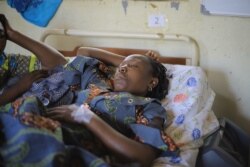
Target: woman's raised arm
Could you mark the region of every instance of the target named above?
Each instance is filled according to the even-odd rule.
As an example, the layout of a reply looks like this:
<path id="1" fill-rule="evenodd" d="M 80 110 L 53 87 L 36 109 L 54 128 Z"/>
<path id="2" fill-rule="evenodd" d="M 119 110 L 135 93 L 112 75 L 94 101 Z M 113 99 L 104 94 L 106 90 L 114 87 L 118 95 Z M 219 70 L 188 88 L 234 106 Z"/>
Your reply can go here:
<path id="1" fill-rule="evenodd" d="M 102 49 L 87 47 L 80 47 L 78 50 L 77 55 L 80 55 L 92 57 L 97 59 L 107 64 L 112 65 L 117 67 L 123 61 L 125 57 L 121 55 L 110 52 Z"/>

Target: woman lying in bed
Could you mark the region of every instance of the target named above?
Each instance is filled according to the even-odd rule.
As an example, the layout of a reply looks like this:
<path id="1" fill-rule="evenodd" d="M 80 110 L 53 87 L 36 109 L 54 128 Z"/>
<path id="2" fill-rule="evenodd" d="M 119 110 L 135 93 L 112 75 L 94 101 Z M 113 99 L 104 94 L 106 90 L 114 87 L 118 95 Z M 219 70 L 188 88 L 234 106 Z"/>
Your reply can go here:
<path id="1" fill-rule="evenodd" d="M 154 159 L 160 156 L 177 156 L 178 150 L 172 141 L 163 131 L 166 115 L 165 110 L 161 105 L 160 100 L 164 98 L 168 90 L 168 81 L 166 75 L 166 69 L 159 63 L 148 56 L 140 55 L 132 55 L 125 58 L 122 56 L 98 49 L 90 48 L 81 48 L 78 53 L 78 56 L 68 64 L 62 55 L 54 49 L 31 39 L 12 29 L 3 15 L 1 21 L 6 29 L 7 39 L 12 41 L 29 50 L 35 54 L 44 66 L 50 69 L 48 77 L 33 83 L 30 89 L 19 98 L 13 102 L 3 106 L 0 111 L 0 127 L 4 137 L 0 151 L 3 161 L 7 164 L 19 163 L 46 166 L 54 165 L 61 166 L 90 166 L 94 165 L 99 166 L 115 166 L 114 164 L 124 164 L 135 163 L 139 166 L 151 166 Z M 101 62 L 118 67 L 113 78 L 111 78 L 110 69 Z M 99 157 L 109 157 L 109 162 L 101 160 Z M 44 78 L 43 74 L 36 78 Z"/>

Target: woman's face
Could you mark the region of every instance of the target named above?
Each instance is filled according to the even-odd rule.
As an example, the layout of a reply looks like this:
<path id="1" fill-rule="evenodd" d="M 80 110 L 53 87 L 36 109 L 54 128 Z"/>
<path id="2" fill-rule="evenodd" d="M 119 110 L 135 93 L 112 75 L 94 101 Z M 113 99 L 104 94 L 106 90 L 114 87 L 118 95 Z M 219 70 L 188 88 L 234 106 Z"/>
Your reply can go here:
<path id="1" fill-rule="evenodd" d="M 6 37 L 4 29 L 1 23 L 0 21 L 0 56 L 3 51 L 6 45 Z"/>
<path id="2" fill-rule="evenodd" d="M 145 96 L 147 94 L 148 88 L 151 84 L 153 79 L 151 72 L 151 67 L 149 63 L 145 57 L 141 55 L 131 55 L 127 57 L 126 57 L 122 63 L 119 66 L 116 71 L 114 78 L 114 91 L 125 92 L 129 92 L 135 95 L 141 96 Z"/>

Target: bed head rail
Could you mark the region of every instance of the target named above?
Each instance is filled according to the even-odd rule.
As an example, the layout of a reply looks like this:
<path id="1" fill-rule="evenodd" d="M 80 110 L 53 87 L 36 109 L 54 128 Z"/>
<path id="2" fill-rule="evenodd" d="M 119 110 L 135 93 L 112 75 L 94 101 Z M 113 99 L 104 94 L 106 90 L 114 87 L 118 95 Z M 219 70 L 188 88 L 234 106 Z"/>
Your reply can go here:
<path id="1" fill-rule="evenodd" d="M 40 39 L 40 41 L 45 42 L 45 41 L 47 37 L 52 35 L 57 36 L 62 36 L 83 37 L 105 38 L 112 38 L 133 39 L 143 39 L 148 40 L 152 39 L 157 40 L 175 41 L 179 41 L 191 44 L 194 48 L 194 54 L 190 57 L 167 57 L 161 56 L 159 60 L 163 63 L 176 64 L 187 64 L 191 65 L 198 66 L 200 62 L 199 57 L 199 46 L 196 40 L 193 38 L 187 35 L 173 34 L 164 34 L 158 33 L 154 34 L 146 33 L 128 33 L 106 32 L 96 32 L 80 30 L 68 29 L 47 29 L 49 30 L 45 30 Z M 122 48 L 102 47 L 97 47 L 110 51 L 127 56 L 127 55 L 132 54 L 142 54 L 149 50 L 147 49 L 130 49 Z M 72 51 L 60 51 L 66 56 L 77 55 L 75 54 L 77 51 L 77 47 Z"/>

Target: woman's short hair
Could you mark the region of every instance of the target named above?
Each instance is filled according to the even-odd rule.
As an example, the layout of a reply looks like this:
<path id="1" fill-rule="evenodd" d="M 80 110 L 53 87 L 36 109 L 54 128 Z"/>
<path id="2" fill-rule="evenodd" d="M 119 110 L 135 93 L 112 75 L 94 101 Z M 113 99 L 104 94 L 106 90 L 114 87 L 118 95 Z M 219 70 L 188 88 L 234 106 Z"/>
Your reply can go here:
<path id="1" fill-rule="evenodd" d="M 153 77 L 159 78 L 158 79 L 158 84 L 151 90 L 153 91 L 148 91 L 148 92 L 147 96 L 153 98 L 159 99 L 160 100 L 164 99 L 167 94 L 168 94 L 169 84 L 169 78 L 166 74 L 167 70 L 166 67 L 159 62 L 149 57 L 148 58 L 149 62 L 152 68 L 152 73 Z"/>

